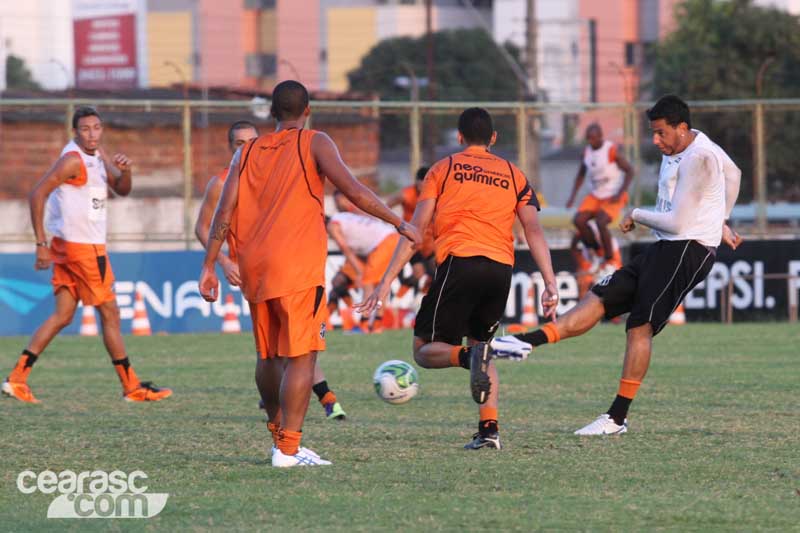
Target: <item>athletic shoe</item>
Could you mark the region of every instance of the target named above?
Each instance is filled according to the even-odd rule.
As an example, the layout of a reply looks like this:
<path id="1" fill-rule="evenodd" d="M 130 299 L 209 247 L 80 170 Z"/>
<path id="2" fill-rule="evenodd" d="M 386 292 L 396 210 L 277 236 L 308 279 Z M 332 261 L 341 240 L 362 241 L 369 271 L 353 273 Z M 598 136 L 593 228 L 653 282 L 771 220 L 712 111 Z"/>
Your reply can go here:
<path id="1" fill-rule="evenodd" d="M 501 359 L 508 359 L 518 361 L 526 360 L 533 348 L 531 344 L 520 340 L 512 335 L 507 335 L 501 337 L 493 338 L 489 344 L 492 349 L 491 357 Z"/>
<path id="2" fill-rule="evenodd" d="M 365 333 L 359 326 L 356 326 L 349 330 L 344 330 L 343 334 L 346 335 L 361 335 Z"/>
<path id="3" fill-rule="evenodd" d="M 500 440 L 499 433 L 495 432 L 487 435 L 482 435 L 476 432 L 473 436 L 473 440 L 464 446 L 465 449 L 477 450 L 483 448 L 490 448 L 499 450 L 502 448 Z"/>
<path id="4" fill-rule="evenodd" d="M 491 387 L 488 371 L 488 366 L 491 358 L 490 355 L 489 345 L 485 342 L 481 342 L 474 345 L 470 348 L 470 386 L 473 399 L 476 403 L 481 404 L 485 403 L 488 399 Z"/>
<path id="5" fill-rule="evenodd" d="M 627 418 L 624 420 L 622 425 L 618 425 L 606 412 L 597 418 L 596 420 L 582 428 L 574 432 L 575 435 L 583 436 L 606 435 L 619 435 L 624 433 L 627 431 L 628 425 Z"/>
<path id="6" fill-rule="evenodd" d="M 38 399 L 35 398 L 29 386 L 25 383 L 17 383 L 6 380 L 2 384 L 2 393 L 8 396 L 19 400 L 26 403 L 40 403 Z"/>
<path id="7" fill-rule="evenodd" d="M 298 451 L 311 456 L 315 457 L 319 459 L 320 458 L 318 454 L 312 450 L 308 448 L 301 446 L 298 449 Z M 273 443 L 270 453 L 273 454 L 278 449 Z"/>
<path id="8" fill-rule="evenodd" d="M 331 465 L 331 462 L 320 458 L 316 453 L 306 448 L 300 447 L 295 455 L 286 455 L 278 448 L 273 446 L 272 451 L 271 462 L 273 467 L 277 467 L 312 466 L 316 466 Z"/>
<path id="9" fill-rule="evenodd" d="M 341 406 L 339 402 L 333 402 L 322 405 L 325 409 L 326 417 L 329 419 L 344 420 L 346 417 L 346 413 Z"/>
<path id="10" fill-rule="evenodd" d="M 598 282 L 611 275 L 615 273 L 617 269 L 617 267 L 609 262 L 604 262 L 598 267 L 597 271 L 594 276 L 595 282 Z"/>
<path id="11" fill-rule="evenodd" d="M 132 402 L 159 401 L 172 395 L 172 390 L 168 388 L 160 388 L 153 385 L 152 382 L 141 382 L 139 387 L 124 395 L 124 400 Z"/>

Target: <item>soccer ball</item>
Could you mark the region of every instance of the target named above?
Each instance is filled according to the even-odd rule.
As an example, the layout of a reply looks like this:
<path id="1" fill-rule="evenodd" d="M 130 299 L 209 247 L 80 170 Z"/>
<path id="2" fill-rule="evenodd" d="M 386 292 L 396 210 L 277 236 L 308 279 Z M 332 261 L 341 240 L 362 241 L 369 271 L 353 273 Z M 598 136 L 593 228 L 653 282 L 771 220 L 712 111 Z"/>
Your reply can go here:
<path id="1" fill-rule="evenodd" d="M 403 361 L 397 360 L 391 360 L 383 363 L 376 370 L 373 376 L 373 382 L 377 395 L 383 400 L 392 404 L 401 404 L 406 402 L 413 398 L 417 393 L 419 387 L 417 373 L 413 366 Z"/>

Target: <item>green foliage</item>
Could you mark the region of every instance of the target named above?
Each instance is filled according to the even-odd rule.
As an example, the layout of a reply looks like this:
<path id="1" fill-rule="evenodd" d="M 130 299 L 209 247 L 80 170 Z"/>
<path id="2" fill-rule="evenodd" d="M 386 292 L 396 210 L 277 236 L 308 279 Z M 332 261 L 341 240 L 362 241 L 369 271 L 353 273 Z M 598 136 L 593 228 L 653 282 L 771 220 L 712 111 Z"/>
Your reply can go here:
<path id="1" fill-rule="evenodd" d="M 751 0 L 687 0 L 676 8 L 677 29 L 657 45 L 653 88 L 656 95 L 675 93 L 688 100 L 724 100 L 756 97 L 756 78 L 760 67 L 767 58 L 776 57 L 764 75 L 762 98 L 795 98 L 800 96 L 800 19 L 780 10 L 755 6 Z M 766 114 L 768 178 L 772 197 L 787 194 L 787 190 L 800 185 L 800 166 L 796 154 L 800 138 L 800 110 L 792 113 L 776 112 Z M 753 171 L 752 142 L 752 114 L 750 110 L 696 114 L 695 124 L 728 151 L 743 171 L 743 195 L 745 199 L 752 195 L 751 178 Z"/>
<path id="2" fill-rule="evenodd" d="M 11 54 L 6 57 L 6 85 L 8 89 L 22 89 L 37 90 L 41 88 L 37 82 L 33 79 L 30 71 L 25 64 L 23 59 Z"/>
<path id="3" fill-rule="evenodd" d="M 402 406 L 382 402 L 372 389 L 372 374 L 380 363 L 395 358 L 412 361 L 410 330 L 355 337 L 332 331 L 319 363 L 349 418 L 330 422 L 313 396 L 304 428 L 303 443 L 333 461 L 333 466 L 316 469 L 272 469 L 268 457 L 271 444 L 253 380 L 253 342 L 250 334 L 125 337 L 138 376 L 175 389 L 173 397 L 153 405 L 122 402 L 119 384 L 99 337 L 59 336 L 35 365 L 29 381 L 41 404 L 27 405 L 0 396 L 0 523 L 3 531 L 141 530 L 178 531 L 474 531 L 482 528 L 497 531 L 792 531 L 800 524 L 800 481 L 797 386 L 799 328 L 792 323 L 735 325 L 699 324 L 668 328 L 655 339 L 653 360 L 648 376 L 631 408 L 631 431 L 619 438 L 577 438 L 571 433 L 607 408 L 616 391 L 625 339 L 624 326 L 599 326 L 584 336 L 537 349 L 526 363 L 499 361 L 501 429 L 505 450 L 463 451 L 477 425 L 478 410 L 470 397 L 467 372 L 461 369 L 419 370 L 420 393 Z M 24 470 L 144 470 L 149 492 L 171 494 L 163 512 L 151 520 L 47 520 L 45 511 L 55 495 L 19 493 L 16 476 Z M 7 374 L 27 338 L 0 338 L 0 370 Z"/>

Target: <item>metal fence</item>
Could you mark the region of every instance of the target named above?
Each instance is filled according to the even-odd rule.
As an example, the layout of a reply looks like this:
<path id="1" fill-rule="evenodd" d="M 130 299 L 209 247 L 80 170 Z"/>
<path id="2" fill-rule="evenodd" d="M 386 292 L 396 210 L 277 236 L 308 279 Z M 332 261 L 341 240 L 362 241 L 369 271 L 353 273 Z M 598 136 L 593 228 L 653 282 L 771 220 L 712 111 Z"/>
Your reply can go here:
<path id="1" fill-rule="evenodd" d="M 72 136 L 70 119 L 77 105 L 94 105 L 103 113 L 106 130 L 103 144 L 111 151 L 127 152 L 135 161 L 133 198 L 112 200 L 110 228 L 111 241 L 172 241 L 190 244 L 195 213 L 207 179 L 221 170 L 230 158 L 224 135 L 230 122 L 250 118 L 265 130 L 271 129 L 267 101 L 6 99 L 0 101 L 0 231 L 0 242 L 29 241 L 30 227 L 27 217 L 26 194 L 56 159 L 62 145 Z M 655 198 L 659 153 L 652 147 L 645 113 L 649 103 L 609 104 L 554 104 L 519 102 L 389 102 L 377 101 L 313 101 L 310 125 L 328 132 L 340 146 L 345 160 L 358 175 L 386 194 L 411 182 L 414 170 L 458 149 L 455 140 L 457 117 L 465 107 L 484 106 L 493 114 L 499 135 L 496 151 L 523 169 L 548 203 L 542 218 L 550 228 L 567 227 L 571 214 L 563 207 L 578 168 L 585 127 L 596 121 L 603 126 L 606 138 L 619 143 L 636 170 L 630 202 L 635 205 L 651 205 Z M 798 233 L 800 214 L 800 163 L 794 137 L 800 137 L 800 99 L 691 102 L 694 127 L 708 132 L 743 169 L 743 185 L 736 220 L 750 234 Z"/>

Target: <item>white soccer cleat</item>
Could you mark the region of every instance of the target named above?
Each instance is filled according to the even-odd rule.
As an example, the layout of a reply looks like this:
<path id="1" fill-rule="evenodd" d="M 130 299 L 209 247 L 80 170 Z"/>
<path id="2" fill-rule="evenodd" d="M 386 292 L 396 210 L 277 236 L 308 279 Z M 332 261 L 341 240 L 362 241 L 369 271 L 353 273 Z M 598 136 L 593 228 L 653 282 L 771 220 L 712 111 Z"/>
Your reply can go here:
<path id="1" fill-rule="evenodd" d="M 492 350 L 492 357 L 500 359 L 504 358 L 519 361 L 526 360 L 533 348 L 532 344 L 519 340 L 513 334 L 494 338 L 489 343 Z"/>
<path id="2" fill-rule="evenodd" d="M 271 461 L 273 467 L 282 467 L 282 468 L 298 466 L 316 466 L 331 465 L 331 462 L 320 458 L 318 454 L 307 448 L 300 447 L 295 455 L 286 455 L 278 448 L 273 446 Z"/>
<path id="3" fill-rule="evenodd" d="M 624 420 L 622 425 L 618 425 L 606 412 L 597 418 L 596 420 L 582 428 L 574 432 L 575 435 L 583 436 L 606 435 L 619 435 L 624 433 L 627 431 L 628 425 L 627 418 Z"/>

